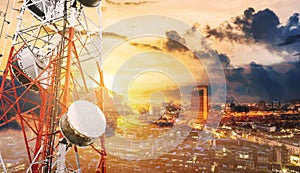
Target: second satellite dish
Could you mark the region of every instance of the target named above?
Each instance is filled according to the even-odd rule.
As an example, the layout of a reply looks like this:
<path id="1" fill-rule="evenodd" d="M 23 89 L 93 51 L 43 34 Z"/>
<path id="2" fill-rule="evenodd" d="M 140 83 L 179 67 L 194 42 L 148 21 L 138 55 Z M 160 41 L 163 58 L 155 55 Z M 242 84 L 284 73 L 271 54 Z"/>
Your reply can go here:
<path id="1" fill-rule="evenodd" d="M 48 72 L 44 69 L 47 65 L 49 59 L 38 55 L 39 49 L 35 47 L 32 48 L 25 46 L 13 57 L 12 67 L 14 74 L 21 84 L 22 84 L 27 87 L 30 86 L 31 89 L 37 91 L 39 90 L 38 86 L 34 84 L 32 86 L 31 83 L 35 79 L 37 84 L 38 82 L 43 88 L 47 88 Z"/>
<path id="2" fill-rule="evenodd" d="M 91 144 L 105 132 L 106 126 L 106 120 L 104 115 L 100 108 L 94 104 L 90 102 L 84 100 L 80 100 L 72 103 L 69 107 L 67 112 L 60 120 L 60 126 L 62 134 L 72 143 L 79 146 L 87 146 Z"/>

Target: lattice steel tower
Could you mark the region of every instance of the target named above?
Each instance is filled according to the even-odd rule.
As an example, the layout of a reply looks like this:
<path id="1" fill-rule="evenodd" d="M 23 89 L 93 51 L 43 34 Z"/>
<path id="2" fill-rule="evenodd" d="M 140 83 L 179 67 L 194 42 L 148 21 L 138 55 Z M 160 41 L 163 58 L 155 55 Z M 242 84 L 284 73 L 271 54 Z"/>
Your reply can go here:
<path id="1" fill-rule="evenodd" d="M 19 2 L 13 2 L 12 12 L 16 17 L 16 21 L 13 17 L 10 26 L 16 28 L 15 34 L 11 37 L 12 43 L 5 68 L 3 70 L 2 79 L 0 83 L 0 126 L 6 125 L 16 120 L 21 126 L 26 148 L 30 169 L 34 172 L 52 172 L 57 166 L 65 169 L 55 171 L 62 172 L 67 171 L 63 161 L 65 154 L 59 153 L 59 146 L 66 142 L 59 126 L 59 122 L 62 116 L 67 115 L 69 106 L 74 102 L 78 100 L 84 100 L 94 104 L 103 110 L 103 104 L 102 89 L 104 88 L 102 68 L 102 51 L 101 4 L 100 0 L 24 0 L 21 7 L 17 7 Z M 102 148 L 91 145 L 101 156 L 97 172 L 105 172 L 105 156 L 104 136 L 99 137 L 102 142 Z M 76 154 L 77 148 L 75 143 L 74 148 Z M 79 161 L 77 165 L 79 168 Z"/>

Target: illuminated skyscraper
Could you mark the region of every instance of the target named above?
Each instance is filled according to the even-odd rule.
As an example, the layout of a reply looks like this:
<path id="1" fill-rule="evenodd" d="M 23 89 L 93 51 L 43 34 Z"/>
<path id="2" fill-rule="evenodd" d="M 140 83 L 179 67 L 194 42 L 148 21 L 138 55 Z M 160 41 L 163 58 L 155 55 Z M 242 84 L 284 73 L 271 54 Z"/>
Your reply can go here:
<path id="1" fill-rule="evenodd" d="M 197 120 L 201 122 L 205 122 L 207 120 L 208 116 L 208 86 L 206 85 L 199 85 L 193 89 L 191 99 L 191 112 L 194 114 L 198 114 L 198 116 Z"/>

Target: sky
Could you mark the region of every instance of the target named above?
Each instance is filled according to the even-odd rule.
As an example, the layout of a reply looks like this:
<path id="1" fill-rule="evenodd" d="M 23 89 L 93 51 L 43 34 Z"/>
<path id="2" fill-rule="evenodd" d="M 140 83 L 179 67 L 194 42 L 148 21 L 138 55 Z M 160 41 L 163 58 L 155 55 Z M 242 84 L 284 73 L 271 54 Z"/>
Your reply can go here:
<path id="1" fill-rule="evenodd" d="M 266 1 L 256 0 L 218 0 L 202 1 L 187 0 L 183 2 L 171 0 L 151 0 L 139 1 L 103 0 L 102 5 L 102 20 L 104 31 L 104 69 L 106 86 L 110 89 L 124 95 L 127 101 L 133 104 L 138 103 L 146 103 L 156 93 L 164 93 L 166 97 L 158 97 L 157 103 L 167 100 L 178 99 L 178 90 L 181 96 L 181 102 L 189 101 L 188 94 L 192 86 L 199 84 L 210 84 L 211 101 L 220 102 L 234 98 L 240 102 L 256 102 L 260 100 L 270 101 L 276 99 L 287 101 L 294 98 L 300 98 L 298 90 L 300 85 L 297 79 L 300 73 L 297 53 L 300 52 L 298 43 L 280 45 L 290 36 L 300 34 L 298 15 L 300 9 L 296 0 L 270 0 Z M 5 9 L 6 1 L 0 1 L 1 12 Z M 147 21 L 145 15 L 156 15 Z M 3 47 L 3 37 L 1 37 L 0 47 Z M 2 68 L 6 61 L 2 61 Z"/>
<path id="2" fill-rule="evenodd" d="M 138 17 L 144 15 L 160 15 L 170 17 L 186 23 L 190 28 L 195 27 L 209 45 L 209 49 L 216 52 L 220 58 L 225 76 L 226 94 L 227 100 L 232 100 L 233 96 L 237 102 L 257 102 L 260 100 L 272 101 L 273 100 L 282 100 L 287 102 L 291 99 L 299 97 L 298 91 L 299 83 L 294 81 L 299 75 L 298 56 L 295 56 L 299 50 L 299 44 L 292 44 L 285 46 L 277 46 L 289 36 L 299 34 L 299 26 L 298 15 L 300 8 L 297 6 L 298 2 L 294 0 L 286 1 L 274 0 L 276 1 L 261 1 L 257 0 L 251 1 L 237 0 L 231 1 L 227 0 L 219 1 L 196 1 L 188 0 L 183 2 L 179 1 L 162 0 L 160 1 L 104 1 L 103 21 L 104 27 L 109 28 L 109 26 L 132 17 Z M 142 49 L 146 51 L 150 49 L 149 45 L 159 47 L 161 52 L 170 53 L 177 58 L 182 59 L 181 55 L 191 61 L 192 58 L 187 58 L 183 50 L 179 50 L 175 47 L 169 46 L 166 42 L 160 41 L 147 41 L 143 40 L 138 43 L 148 44 L 148 47 L 132 46 L 128 49 L 134 52 L 140 52 L 135 49 Z M 200 65 L 196 61 L 189 65 L 185 65 L 192 74 L 197 84 L 205 84 L 210 83 L 216 79 L 208 76 L 215 73 L 207 69 L 207 65 Z M 165 34 L 164 38 L 178 41 L 183 40 L 185 46 L 192 52 L 201 48 L 197 47 L 192 41 L 186 41 L 200 39 L 195 37 L 191 39 L 181 30 L 173 26 L 174 28 L 161 29 Z M 216 84 L 217 89 L 213 91 L 212 95 L 220 93 L 224 87 L 220 84 Z M 121 58 L 130 57 L 123 49 Z M 201 66 L 206 72 L 206 77 L 201 78 L 198 76 L 205 76 L 203 71 L 201 71 Z M 174 31 L 173 35 L 171 34 L 167 35 L 167 31 Z M 122 31 L 116 31 L 116 33 L 127 33 Z M 215 100 L 224 100 L 219 97 Z M 161 26 L 153 24 L 158 28 Z M 197 58 L 201 59 L 202 54 Z M 156 63 L 161 65 L 164 63 Z"/>
<path id="3" fill-rule="evenodd" d="M 168 0 L 146 1 L 141 1 L 149 3 L 141 3 L 141 5 L 116 5 L 108 2 L 114 2 L 118 3 L 125 4 L 125 1 L 117 0 L 112 1 L 103 1 L 103 5 L 105 8 L 103 20 L 108 25 L 118 20 L 138 15 L 151 14 L 164 15 L 176 18 L 185 22 L 189 24 L 199 23 L 202 25 L 210 24 L 213 25 L 217 25 L 230 18 L 240 14 L 249 7 L 252 7 L 259 10 L 269 8 L 275 11 L 281 18 L 284 23 L 292 13 L 299 11 L 299 8 L 295 4 L 299 3 L 295 0 L 289 0 L 284 2 L 279 0 L 271 0 L 267 1 L 253 0 L 212 0 L 208 1 L 200 0 L 196 1 L 192 0 L 187 0 L 183 2 L 179 1 Z M 127 2 L 140 2 L 136 0 L 134 1 L 126 1 Z M 105 18 L 106 14 L 110 18 Z"/>
<path id="4" fill-rule="evenodd" d="M 150 14 L 161 15 L 171 17 L 179 20 L 191 25 L 197 23 L 203 28 L 207 25 L 214 27 L 219 25 L 226 21 L 232 20 L 231 18 L 241 15 L 247 8 L 252 7 L 257 11 L 266 9 L 267 8 L 271 9 L 279 18 L 280 24 L 285 25 L 292 14 L 300 11 L 299 7 L 296 4 L 299 3 L 295 0 L 291 0 L 283 2 L 279 0 L 269 1 L 251 0 L 253 1 L 235 0 L 232 1 L 228 0 L 216 1 L 218 0 L 206 1 L 201 0 L 199 1 L 188 0 L 183 2 L 169 0 L 151 1 L 127 1 L 136 3 L 140 2 L 140 5 L 125 5 L 127 2 L 114 0 L 116 1 L 103 1 L 104 10 L 103 15 L 103 22 L 104 26 L 108 26 L 118 21 L 131 17 Z M 257 46 L 252 46 L 248 49 L 243 45 L 233 44 L 235 45 L 228 44 L 226 45 L 215 42 L 214 45 L 218 50 L 226 52 L 232 56 L 235 60 L 231 62 L 235 65 L 248 64 L 252 61 L 246 56 L 250 54 L 256 55 L 257 54 L 262 54 L 263 59 L 256 56 L 252 58 L 258 63 L 265 64 L 269 64 L 282 61 L 282 57 L 273 54 L 267 50 Z M 275 56 L 275 59 L 270 57 Z"/>

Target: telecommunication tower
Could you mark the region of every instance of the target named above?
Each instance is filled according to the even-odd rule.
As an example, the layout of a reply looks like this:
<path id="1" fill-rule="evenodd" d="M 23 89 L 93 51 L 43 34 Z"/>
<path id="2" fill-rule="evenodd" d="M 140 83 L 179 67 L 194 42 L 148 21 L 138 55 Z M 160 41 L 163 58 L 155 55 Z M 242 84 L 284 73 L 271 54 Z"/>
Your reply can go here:
<path id="1" fill-rule="evenodd" d="M 106 172 L 105 161 L 106 154 L 104 142 L 105 118 L 103 114 L 103 87 L 102 52 L 101 0 L 25 0 L 17 7 L 20 2 L 14 0 L 11 14 L 15 12 L 16 20 L 10 17 L 11 22 L 15 20 L 15 25 L 11 23 L 9 28 L 16 27 L 15 32 L 13 36 L 6 35 L 7 38 L 11 38 L 12 42 L 6 65 L 2 72 L 2 79 L 0 83 L 0 127 L 16 121 L 21 125 L 29 165 L 28 172 L 68 172 L 65 162 L 67 148 L 73 148 L 76 154 L 78 171 L 80 173 L 80 167 L 77 146 L 90 146 L 101 155 L 98 167 L 96 172 Z M 94 146 L 93 142 L 98 139 L 101 141 L 101 148 Z"/>

